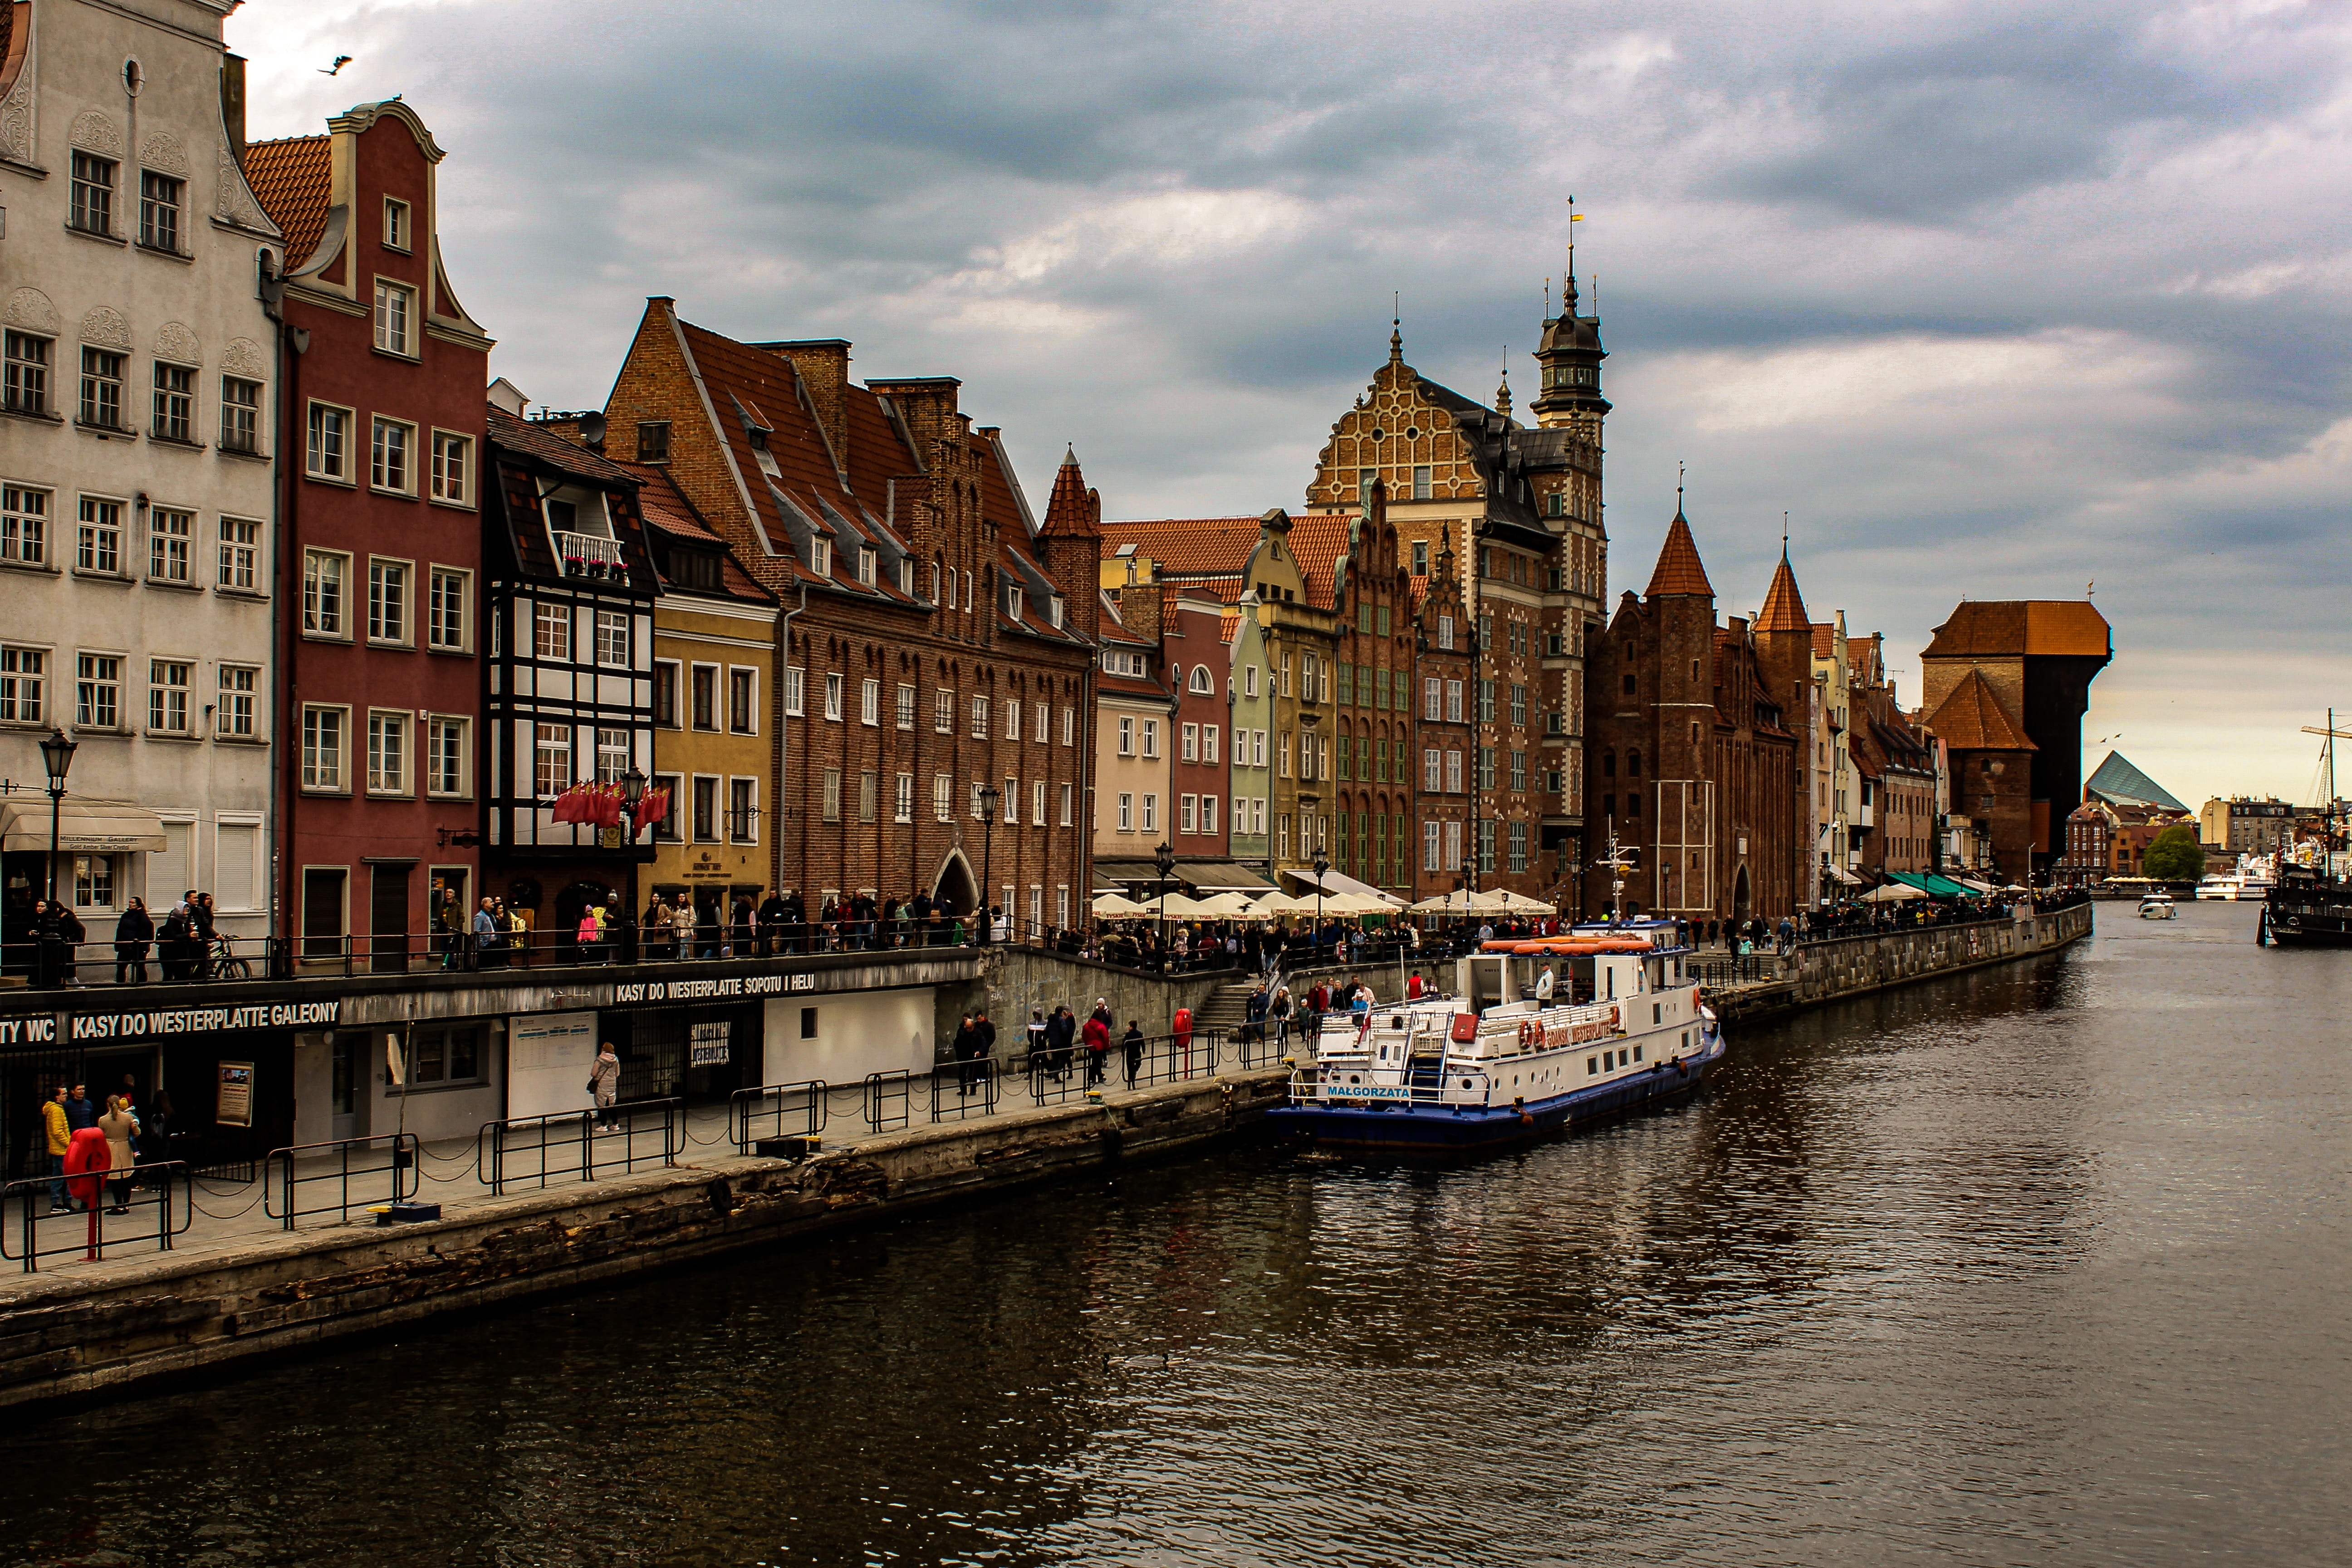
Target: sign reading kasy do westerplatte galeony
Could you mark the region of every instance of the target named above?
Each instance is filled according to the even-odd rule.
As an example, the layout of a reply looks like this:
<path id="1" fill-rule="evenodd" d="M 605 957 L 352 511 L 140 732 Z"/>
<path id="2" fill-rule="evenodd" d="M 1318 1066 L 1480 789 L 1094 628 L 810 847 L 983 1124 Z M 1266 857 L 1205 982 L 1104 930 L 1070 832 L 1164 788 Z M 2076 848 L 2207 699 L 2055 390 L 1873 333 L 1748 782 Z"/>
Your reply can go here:
<path id="1" fill-rule="evenodd" d="M 69 1021 L 69 1040 L 76 1042 L 112 1039 L 136 1039 L 162 1036 L 226 1033 L 285 1027 L 310 1028 L 333 1026 L 339 1021 L 341 1002 L 337 1000 L 190 1007 L 74 1015 Z"/>

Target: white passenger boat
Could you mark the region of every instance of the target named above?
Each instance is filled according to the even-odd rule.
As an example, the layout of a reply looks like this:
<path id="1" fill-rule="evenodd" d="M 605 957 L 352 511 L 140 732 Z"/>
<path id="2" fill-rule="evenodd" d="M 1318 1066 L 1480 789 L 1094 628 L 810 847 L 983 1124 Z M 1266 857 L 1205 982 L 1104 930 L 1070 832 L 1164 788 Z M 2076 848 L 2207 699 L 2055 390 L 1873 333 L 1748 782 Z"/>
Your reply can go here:
<path id="1" fill-rule="evenodd" d="M 2245 897 L 2245 879 L 2239 872 L 2210 872 L 2199 882 L 2195 896 L 2198 901 L 2237 901 Z"/>
<path id="2" fill-rule="evenodd" d="M 2160 891 L 2151 891 L 2144 896 L 2140 901 L 2137 911 L 2139 918 L 2146 920 L 2171 920 L 2175 918 L 2174 901 L 2169 895 Z"/>
<path id="3" fill-rule="evenodd" d="M 1675 921 L 1635 921 L 1579 927 L 1565 937 L 1493 942 L 1456 962 L 1455 996 L 1373 1007 L 1369 1014 L 1328 1016 L 1315 1045 L 1315 1061 L 1294 1071 L 1288 1103 L 1269 1115 L 1278 1131 L 1315 1143 L 1425 1151 L 1469 1150 L 1529 1138 L 1568 1124 L 1597 1120 L 1696 1090 L 1726 1052 L 1716 1015 L 1705 1006 Z M 1547 967 L 1554 977 L 1547 999 L 1534 996 Z"/>

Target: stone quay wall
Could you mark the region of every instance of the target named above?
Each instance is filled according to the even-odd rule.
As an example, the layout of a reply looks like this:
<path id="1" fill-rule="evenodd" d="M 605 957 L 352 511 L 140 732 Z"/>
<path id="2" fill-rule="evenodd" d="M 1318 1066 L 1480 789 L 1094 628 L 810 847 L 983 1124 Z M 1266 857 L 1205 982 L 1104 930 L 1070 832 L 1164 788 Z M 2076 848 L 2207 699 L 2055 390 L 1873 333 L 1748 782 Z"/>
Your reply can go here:
<path id="1" fill-rule="evenodd" d="M 1791 987 L 1780 1002 L 1785 1006 L 1803 1007 L 1933 978 L 1954 972 L 2054 951 L 2090 933 L 2093 907 L 2081 904 L 2053 913 L 1806 942 L 1782 966 L 1783 982 Z"/>
<path id="2" fill-rule="evenodd" d="M 227 1254 L 177 1258 L 167 1252 L 97 1275 L 31 1274 L 0 1282 L 0 1408 L 103 1400 L 153 1383 L 203 1376 L 242 1361 L 400 1329 L 430 1319 L 740 1252 L 1129 1159 L 1178 1152 L 1256 1121 L 1283 1098 L 1287 1075 L 1275 1071 L 1195 1081 L 960 1123 L 908 1128 L 802 1161 L 729 1160 L 724 1169 L 679 1168 L 472 1204 L 441 1220 L 388 1227 L 345 1227 L 271 1237 Z"/>

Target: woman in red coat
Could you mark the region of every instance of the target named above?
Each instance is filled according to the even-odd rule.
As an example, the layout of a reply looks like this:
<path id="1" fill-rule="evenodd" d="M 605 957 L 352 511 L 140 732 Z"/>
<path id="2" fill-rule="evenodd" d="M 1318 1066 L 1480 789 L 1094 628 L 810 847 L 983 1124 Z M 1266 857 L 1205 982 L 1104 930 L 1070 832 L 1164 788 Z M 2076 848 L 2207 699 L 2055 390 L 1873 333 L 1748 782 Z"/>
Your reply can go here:
<path id="1" fill-rule="evenodd" d="M 1087 1052 L 1088 1066 L 1086 1085 L 1090 1086 L 1103 1083 L 1105 1075 L 1105 1066 L 1111 1041 L 1108 1027 L 1098 1015 L 1089 1016 L 1082 1030 L 1082 1038 Z"/>

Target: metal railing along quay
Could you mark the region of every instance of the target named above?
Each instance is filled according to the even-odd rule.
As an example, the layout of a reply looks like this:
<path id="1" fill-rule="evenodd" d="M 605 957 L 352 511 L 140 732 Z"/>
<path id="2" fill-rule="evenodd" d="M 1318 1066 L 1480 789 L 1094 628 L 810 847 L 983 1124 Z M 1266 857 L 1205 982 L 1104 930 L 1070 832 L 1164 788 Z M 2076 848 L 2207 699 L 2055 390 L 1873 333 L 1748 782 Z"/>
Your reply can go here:
<path id="1" fill-rule="evenodd" d="M 108 1172 L 16 1180 L 0 1187 L 0 1259 L 18 1263 L 23 1272 L 37 1272 L 40 1258 L 76 1255 L 89 1262 L 104 1259 L 109 1246 L 120 1252 L 142 1245 L 170 1251 L 175 1237 L 187 1232 L 194 1219 L 193 1185 L 189 1168 L 180 1163 L 156 1163 L 135 1167 L 129 1174 L 129 1190 L 117 1214 Z M 59 1189 L 82 1209 L 57 1209 L 52 1201 Z M 18 1209 L 12 1225 L 5 1219 L 10 1204 Z"/>
<path id="2" fill-rule="evenodd" d="M 634 1172 L 641 1163 L 674 1166 L 685 1147 L 685 1101 L 674 1098 L 621 1103 L 603 1108 L 487 1122 L 477 1131 L 477 1178 L 496 1195 L 504 1195 L 509 1184 L 545 1189 L 552 1181 L 572 1178 L 592 1183 L 602 1173 Z"/>
<path id="3" fill-rule="evenodd" d="M 265 1214 L 291 1232 L 298 1219 L 333 1214 L 339 1223 L 348 1222 L 352 1207 L 403 1202 L 415 1195 L 419 1179 L 419 1141 L 414 1133 L 392 1133 L 280 1148 L 266 1156 Z M 323 1189 L 332 1196 L 312 1198 Z"/>

